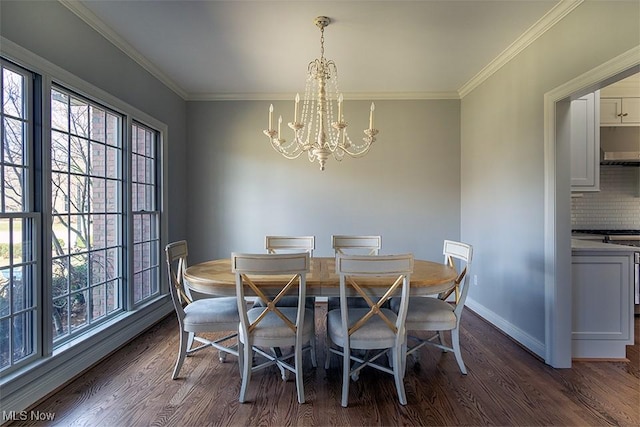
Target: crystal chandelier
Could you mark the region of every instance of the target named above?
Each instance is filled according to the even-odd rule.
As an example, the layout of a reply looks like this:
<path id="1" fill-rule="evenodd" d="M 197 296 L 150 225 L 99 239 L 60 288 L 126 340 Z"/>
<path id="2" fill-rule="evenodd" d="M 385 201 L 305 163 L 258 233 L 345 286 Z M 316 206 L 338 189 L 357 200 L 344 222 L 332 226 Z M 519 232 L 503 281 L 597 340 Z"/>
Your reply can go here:
<path id="1" fill-rule="evenodd" d="M 300 96 L 296 93 L 294 108 L 294 121 L 287 124 L 293 131 L 293 138 L 290 142 L 282 138 L 281 132 L 282 116 L 278 117 L 277 130 L 273 128 L 273 104 L 269 109 L 269 128 L 263 131 L 270 141 L 273 148 L 288 159 L 294 159 L 306 152 L 311 163 L 318 159 L 321 171 L 325 169 L 326 160 L 332 155 L 337 161 L 341 161 L 346 154 L 352 157 L 360 157 L 366 154 L 375 140 L 379 130 L 374 128 L 374 103 L 371 104 L 369 122 L 369 128 L 364 130 L 365 136 L 362 143 L 354 143 L 349 137 L 346 130 L 348 123 L 344 121 L 343 110 L 343 95 L 338 91 L 337 70 L 335 63 L 331 60 L 327 60 L 324 56 L 324 29 L 331 22 L 329 17 L 320 16 L 313 21 L 320 29 L 320 58 L 309 63 L 304 97 L 300 114 Z M 337 113 L 334 106 L 337 101 Z"/>

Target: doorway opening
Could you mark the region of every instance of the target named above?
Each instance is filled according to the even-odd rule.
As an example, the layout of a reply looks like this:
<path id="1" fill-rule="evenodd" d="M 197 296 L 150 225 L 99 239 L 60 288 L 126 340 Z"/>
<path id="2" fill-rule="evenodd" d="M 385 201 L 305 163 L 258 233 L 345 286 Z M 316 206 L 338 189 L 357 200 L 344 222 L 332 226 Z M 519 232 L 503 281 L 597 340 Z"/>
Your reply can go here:
<path id="1" fill-rule="evenodd" d="M 545 363 L 557 368 L 570 368 L 572 352 L 571 346 L 572 308 L 571 270 L 570 169 L 570 121 L 569 107 L 571 101 L 593 92 L 640 71 L 640 47 L 636 47 L 582 75 L 547 93 L 544 98 L 545 190 L 545 351 Z"/>

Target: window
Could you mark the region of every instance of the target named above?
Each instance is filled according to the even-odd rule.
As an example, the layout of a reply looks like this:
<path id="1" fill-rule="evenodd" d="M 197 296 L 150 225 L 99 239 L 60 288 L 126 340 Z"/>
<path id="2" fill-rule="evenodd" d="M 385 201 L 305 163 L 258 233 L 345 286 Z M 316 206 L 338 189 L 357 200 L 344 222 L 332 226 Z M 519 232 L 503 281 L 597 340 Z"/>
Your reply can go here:
<path id="1" fill-rule="evenodd" d="M 133 223 L 133 291 L 134 304 L 158 295 L 160 291 L 159 284 L 159 256 L 160 252 L 159 225 L 160 213 L 158 209 L 157 160 L 158 132 L 135 122 L 132 127 L 132 187 L 131 196 Z"/>
<path id="2" fill-rule="evenodd" d="M 32 367 L 31 363 L 74 348 L 84 349 L 83 338 L 119 323 L 121 315 L 142 316 L 165 305 L 166 289 L 161 284 L 161 260 L 163 220 L 161 213 L 161 156 L 163 135 L 167 127 L 109 95 L 67 74 L 59 73 L 72 82 L 59 81 L 51 75 L 29 71 L 2 58 L 0 72 L 1 92 L 0 131 L 2 146 L 0 153 L 0 372 L 4 375 L 25 367 L 24 373 Z"/>
<path id="3" fill-rule="evenodd" d="M 38 247 L 39 215 L 33 211 L 33 171 L 31 149 L 34 125 L 32 104 L 33 86 L 33 75 L 25 70 L 3 60 L 0 64 L 1 96 L 2 109 L 0 113 L 0 123 L 2 148 L 0 154 L 0 261 L 0 370 L 24 363 L 38 354 L 37 315 L 39 295 L 37 251 Z"/>
<path id="4" fill-rule="evenodd" d="M 123 309 L 122 301 L 124 278 L 121 269 L 124 243 L 123 226 L 124 211 L 123 206 L 122 139 L 123 117 L 104 107 L 56 86 L 51 92 L 51 174 L 52 242 L 51 246 L 53 310 L 53 336 L 55 342 L 71 337 L 95 323 L 109 318 Z"/>

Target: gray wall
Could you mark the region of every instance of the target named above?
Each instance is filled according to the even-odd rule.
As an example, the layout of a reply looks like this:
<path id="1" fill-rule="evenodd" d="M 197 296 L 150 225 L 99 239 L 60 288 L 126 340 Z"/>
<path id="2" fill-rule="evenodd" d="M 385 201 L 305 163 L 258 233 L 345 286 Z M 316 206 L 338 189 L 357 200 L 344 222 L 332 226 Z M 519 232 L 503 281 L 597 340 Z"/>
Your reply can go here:
<path id="1" fill-rule="evenodd" d="M 474 272 L 478 277 L 478 285 L 470 289 L 470 305 L 528 346 L 545 345 L 544 245 L 544 94 L 637 45 L 640 39 L 639 2 L 602 2 L 586 1 L 575 10 L 462 100 L 461 109 L 461 192 L 462 198 L 461 239 L 474 245 Z M 569 168 L 568 163 L 557 168 Z"/>
<path id="2" fill-rule="evenodd" d="M 346 158 L 340 163 L 330 158 L 324 171 L 304 157 L 289 161 L 272 149 L 262 130 L 267 127 L 269 102 L 189 102 L 187 107 L 188 127 L 188 233 L 191 262 L 229 255 L 231 251 L 264 251 L 264 235 L 269 234 L 316 235 L 316 255 L 332 255 L 331 234 L 381 234 L 383 253 L 414 252 L 418 258 L 442 260 L 442 241 L 446 238 L 459 239 L 460 209 L 460 190 L 459 100 L 439 100 L 434 101 L 376 101 L 376 127 L 380 129 L 379 137 L 367 156 L 357 159 Z M 361 132 L 368 124 L 369 102 L 346 100 L 344 109 L 352 140 L 365 135 Z M 282 114 L 285 122 L 292 121 L 293 102 L 274 102 L 275 116 Z M 305 76 L 301 69 L 301 85 Z"/>
<path id="3" fill-rule="evenodd" d="M 460 238 L 475 246 L 474 272 L 478 275 L 478 286 L 471 289 L 470 304 L 529 347 L 544 342 L 544 200 L 543 95 L 549 91 L 638 44 L 640 39 L 639 2 L 585 2 L 461 101 L 376 101 L 377 126 L 382 131 L 370 154 L 361 159 L 330 160 L 324 173 L 304 158 L 289 162 L 274 152 L 261 132 L 266 125 L 268 102 L 185 102 L 57 2 L 0 2 L 0 34 L 169 125 L 169 239 L 189 238 L 192 262 L 228 255 L 231 250 L 262 251 L 264 234 L 316 234 L 318 255 L 330 255 L 330 234 L 339 233 L 382 234 L 384 253 L 411 251 L 421 258 L 440 259 L 443 238 Z M 358 137 L 367 123 L 368 101 L 345 103 L 352 138 Z M 292 114 L 292 102 L 273 102 L 286 121 Z"/>
<path id="4" fill-rule="evenodd" d="M 174 240 L 186 237 L 186 193 L 182 189 L 186 187 L 185 158 L 186 154 L 185 101 L 155 78 L 57 1 L 11 1 L 1 0 L 0 5 L 0 35 L 30 51 L 168 125 L 169 148 L 168 153 L 169 194 L 171 199 L 167 201 L 169 225 L 169 239 Z"/>

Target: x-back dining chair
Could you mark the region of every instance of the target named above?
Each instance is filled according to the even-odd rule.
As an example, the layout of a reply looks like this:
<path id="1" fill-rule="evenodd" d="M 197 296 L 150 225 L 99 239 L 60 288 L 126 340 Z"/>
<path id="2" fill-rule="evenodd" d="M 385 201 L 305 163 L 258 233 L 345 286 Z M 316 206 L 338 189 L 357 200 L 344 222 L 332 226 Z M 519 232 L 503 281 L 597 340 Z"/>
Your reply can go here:
<path id="1" fill-rule="evenodd" d="M 359 253 L 371 255 L 378 255 L 381 248 L 381 236 L 367 235 L 332 235 L 332 247 L 336 255 L 339 254 L 357 254 Z"/>
<path id="2" fill-rule="evenodd" d="M 314 312 L 303 305 L 306 293 L 306 275 L 310 268 L 310 253 L 276 254 L 250 254 L 232 253 L 231 257 L 232 267 L 235 277 L 238 309 L 240 313 L 240 322 L 238 338 L 239 358 L 242 375 L 242 382 L 239 401 L 244 403 L 252 373 L 272 365 L 277 365 L 280 369 L 295 373 L 297 393 L 299 403 L 305 403 L 302 367 L 302 357 L 303 351 L 311 350 L 312 366 L 316 366 L 314 346 L 315 338 Z M 262 300 L 264 306 L 248 309 L 245 302 L 246 288 Z M 277 305 L 279 300 L 292 292 L 296 292 L 299 303 L 294 307 L 285 307 Z M 267 347 L 273 348 L 293 347 L 293 353 L 285 355 L 273 355 L 261 349 Z M 268 276 L 283 275 L 284 279 L 274 278 L 269 283 L 270 292 L 266 292 L 260 281 Z M 261 354 L 267 361 L 253 367 L 253 353 Z M 277 294 L 272 299 L 271 294 L 275 293 L 277 287 Z M 293 357 L 293 365 L 289 362 Z"/>
<path id="3" fill-rule="evenodd" d="M 286 251 L 293 252 L 300 252 L 304 251 L 309 253 L 312 258 L 315 247 L 315 236 L 283 236 L 267 235 L 265 238 L 265 249 L 270 253 L 281 253 Z"/>
<path id="4" fill-rule="evenodd" d="M 265 248 L 269 254 L 281 253 L 308 252 L 312 258 L 315 247 L 315 236 L 295 236 L 267 235 L 265 238 Z M 280 300 L 278 305 L 282 306 L 297 307 L 297 296 L 290 296 Z M 315 298 L 307 296 L 306 303 L 307 308 L 314 309 Z M 261 301 L 256 301 L 259 306 Z"/>
<path id="5" fill-rule="evenodd" d="M 332 235 L 332 247 L 336 256 L 340 254 L 349 255 L 378 255 L 381 248 L 381 236 L 377 235 Z M 356 297 L 350 297 L 348 300 L 350 306 L 357 307 L 369 307 L 362 298 Z M 340 303 L 339 297 L 329 297 L 327 306 L 329 310 L 338 308 Z"/>
<path id="6" fill-rule="evenodd" d="M 435 331 L 435 334 L 426 339 L 408 335 L 408 342 L 416 343 L 407 350 L 407 355 L 412 354 L 415 361 L 419 361 L 417 350 L 426 345 L 432 345 L 446 352 L 453 352 L 461 373 L 466 375 L 467 371 L 462 358 L 459 340 L 460 321 L 469 287 L 469 271 L 471 267 L 473 249 L 471 245 L 455 241 L 445 240 L 443 245 L 444 263 L 455 268 L 458 259 L 460 271 L 454 282 L 455 286 L 449 291 L 440 295 L 436 298 L 430 297 L 410 297 L 406 321 L 406 331 Z M 446 345 L 444 334 L 447 330 L 451 331 L 451 346 Z M 399 300 L 392 299 L 392 308 L 399 309 Z M 450 303 L 446 300 L 454 294 L 454 301 Z"/>
<path id="7" fill-rule="evenodd" d="M 165 248 L 166 259 L 171 296 L 180 327 L 180 344 L 178 358 L 172 376 L 172 380 L 177 378 L 186 356 L 207 347 L 211 346 L 219 349 L 219 358 L 221 362 L 225 361 L 227 354 L 238 356 L 237 344 L 227 345 L 222 344 L 237 337 L 239 319 L 236 297 L 204 298 L 192 301 L 184 282 L 183 276 L 187 266 L 188 246 L 186 240 L 169 243 Z M 212 341 L 196 335 L 204 332 L 231 332 L 230 334 Z M 202 344 L 192 349 L 194 340 Z"/>
<path id="8" fill-rule="evenodd" d="M 336 270 L 340 278 L 340 308 L 327 312 L 327 349 L 324 369 L 329 369 L 331 353 L 342 356 L 343 368 L 342 407 L 348 406 L 349 383 L 351 378 L 356 379 L 363 368 L 369 366 L 394 376 L 399 401 L 403 406 L 407 403 L 403 379 L 406 344 L 405 320 L 409 298 L 410 276 L 413 271 L 414 258 L 412 254 L 375 256 L 349 255 L 339 254 L 336 258 Z M 371 277 L 382 278 L 383 297 L 375 297 L 372 287 L 362 285 L 363 277 Z M 348 293 L 356 292 L 367 302 L 369 308 L 349 307 L 347 300 Z M 398 313 L 382 306 L 398 292 L 400 292 Z M 382 356 L 391 354 L 392 369 L 379 360 Z M 351 350 L 367 350 L 362 358 Z"/>

